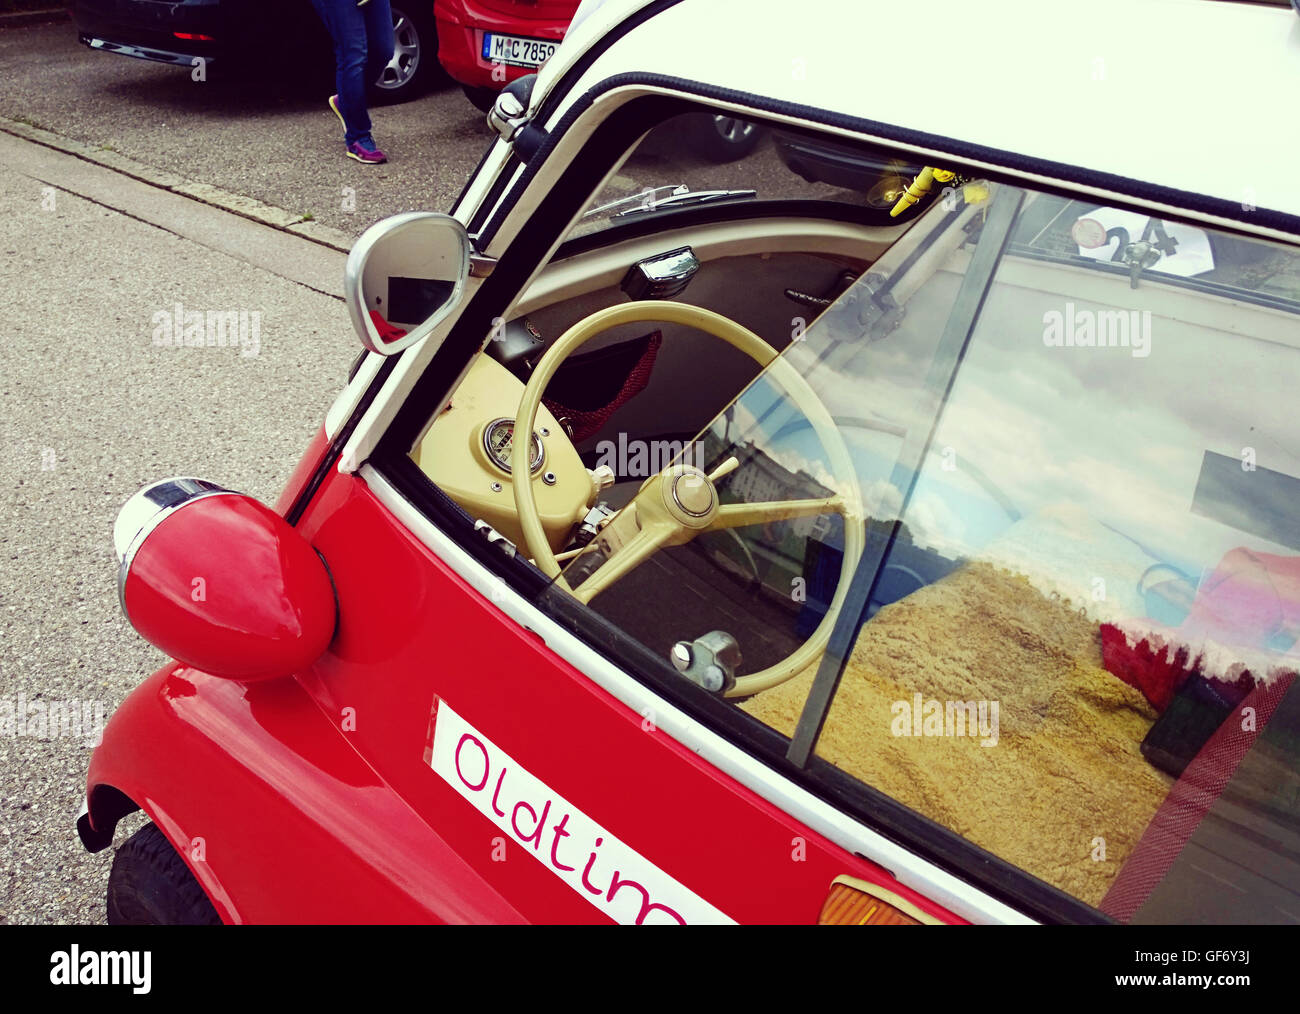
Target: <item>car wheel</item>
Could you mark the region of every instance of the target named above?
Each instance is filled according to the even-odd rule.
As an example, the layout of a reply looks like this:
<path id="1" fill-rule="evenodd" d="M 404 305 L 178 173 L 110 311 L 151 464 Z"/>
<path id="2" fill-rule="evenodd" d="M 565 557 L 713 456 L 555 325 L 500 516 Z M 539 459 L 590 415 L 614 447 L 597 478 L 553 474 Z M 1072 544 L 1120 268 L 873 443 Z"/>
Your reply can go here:
<path id="1" fill-rule="evenodd" d="M 110 873 L 106 899 L 108 924 L 113 925 L 217 925 L 221 921 L 214 907 L 184 862 L 159 829 L 151 822 L 133 834 L 116 852 Z"/>
<path id="2" fill-rule="evenodd" d="M 493 106 L 500 92 L 493 89 L 463 85 L 463 90 L 466 96 L 473 105 L 483 113 L 487 113 Z"/>
<path id="3" fill-rule="evenodd" d="M 748 155 L 755 149 L 761 138 L 761 128 L 753 122 L 729 116 L 702 114 L 691 118 L 689 122 L 689 140 L 694 150 L 710 161 L 720 163 L 735 161 Z"/>
<path id="4" fill-rule="evenodd" d="M 430 13 L 417 8 L 408 1 L 391 5 L 394 25 L 394 56 L 371 87 L 372 98 L 377 102 L 391 104 L 406 101 L 419 95 L 444 74 L 438 59 L 438 46 L 435 23 Z"/>

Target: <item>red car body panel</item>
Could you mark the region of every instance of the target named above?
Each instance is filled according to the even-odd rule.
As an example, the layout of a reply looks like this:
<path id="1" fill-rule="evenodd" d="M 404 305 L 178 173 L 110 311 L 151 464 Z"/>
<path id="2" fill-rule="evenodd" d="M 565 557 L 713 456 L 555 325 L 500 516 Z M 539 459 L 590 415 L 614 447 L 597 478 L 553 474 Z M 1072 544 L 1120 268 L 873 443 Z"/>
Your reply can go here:
<path id="1" fill-rule="evenodd" d="M 160 669 L 131 694 L 106 726 L 105 745 L 93 755 L 89 786 L 111 785 L 137 801 L 185 860 L 224 921 L 229 923 L 414 922 L 518 922 L 520 917 L 359 757 L 292 678 L 244 685 L 178 665 Z"/>
<path id="2" fill-rule="evenodd" d="M 273 506 L 275 511 L 283 516 L 287 515 L 293 504 L 323 461 L 330 442 L 323 425 L 314 435 Z"/>
<path id="3" fill-rule="evenodd" d="M 577 0 L 543 0 L 537 3 L 524 3 L 511 0 L 436 0 L 434 8 L 439 44 L 439 59 L 447 73 L 460 83 L 473 87 L 499 90 L 509 82 L 533 72 L 532 68 L 503 65 L 493 77 L 494 65 L 482 57 L 484 31 L 530 38 L 558 41 L 562 39 L 579 5 Z"/>
<path id="4" fill-rule="evenodd" d="M 97 788 L 111 785 L 144 808 L 186 860 L 226 922 L 604 922 L 608 919 L 462 798 L 424 759 L 435 698 L 445 702 L 534 775 L 682 884 L 739 922 L 815 923 L 833 878 L 846 874 L 879 884 L 947 923 L 961 920 L 893 879 L 886 871 L 826 840 L 666 735 L 550 651 L 539 637 L 512 621 L 407 531 L 357 477 L 331 471 L 297 527 L 328 560 L 339 594 L 339 630 L 324 657 L 296 678 L 245 684 L 169 664 L 135 690 L 111 719 L 89 772 L 90 822 L 101 832 L 113 816 L 97 810 Z"/>

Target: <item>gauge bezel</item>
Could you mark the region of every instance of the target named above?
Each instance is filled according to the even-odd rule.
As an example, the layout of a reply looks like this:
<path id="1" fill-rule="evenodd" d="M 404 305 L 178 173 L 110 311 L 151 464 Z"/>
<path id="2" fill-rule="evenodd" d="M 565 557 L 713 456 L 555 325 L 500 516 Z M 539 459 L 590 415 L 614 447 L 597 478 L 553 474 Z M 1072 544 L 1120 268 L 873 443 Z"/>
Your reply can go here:
<path id="1" fill-rule="evenodd" d="M 488 422 L 484 427 L 482 433 L 482 445 L 489 462 L 509 475 L 512 471 L 509 461 L 501 461 L 492 446 L 492 437 L 502 424 L 508 424 L 513 427 L 516 420 L 508 417 L 501 417 Z M 535 474 L 545 463 L 545 449 L 539 434 L 535 430 L 531 435 L 533 444 L 530 462 L 530 472 Z"/>

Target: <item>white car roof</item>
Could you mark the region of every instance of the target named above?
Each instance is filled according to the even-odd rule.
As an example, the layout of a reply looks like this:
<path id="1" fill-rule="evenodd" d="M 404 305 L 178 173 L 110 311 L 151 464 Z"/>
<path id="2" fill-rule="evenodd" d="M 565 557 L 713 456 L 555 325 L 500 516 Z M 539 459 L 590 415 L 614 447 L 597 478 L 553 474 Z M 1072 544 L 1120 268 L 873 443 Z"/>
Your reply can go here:
<path id="1" fill-rule="evenodd" d="M 670 5 L 652 0 L 585 0 L 562 48 L 544 70 L 534 97 L 539 101 L 562 80 L 580 74 L 548 126 L 585 93 L 620 74 L 654 75 L 882 124 L 915 136 L 913 142 L 1014 168 L 1014 155 L 1126 180 L 1207 197 L 1223 203 L 1199 211 L 1249 222 L 1252 215 L 1279 224 L 1269 211 L 1300 219 L 1300 188 L 1291 177 L 1300 161 L 1296 101 L 1300 96 L 1300 20 L 1290 8 L 1195 0 L 983 0 L 932 0 L 920 6 L 875 0 L 757 0 L 751 3 L 682 0 Z M 1199 202 L 1177 195 L 1167 202 L 1187 209 Z M 1112 179 L 1107 190 L 1130 191 Z M 644 18 L 627 31 L 627 20 Z M 1297 221 L 1281 225 L 1295 233 Z"/>

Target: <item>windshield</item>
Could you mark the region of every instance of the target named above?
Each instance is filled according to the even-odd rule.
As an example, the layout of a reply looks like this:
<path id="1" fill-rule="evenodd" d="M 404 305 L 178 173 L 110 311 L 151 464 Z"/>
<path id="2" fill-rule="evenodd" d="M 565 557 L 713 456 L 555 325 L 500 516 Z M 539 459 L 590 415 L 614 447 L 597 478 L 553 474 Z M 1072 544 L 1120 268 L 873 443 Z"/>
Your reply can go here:
<path id="1" fill-rule="evenodd" d="M 563 585 L 695 682 L 786 737 L 793 763 L 847 774 L 1059 889 L 1119 919 L 1139 921 L 1294 921 L 1300 911 L 1300 692 L 1290 689 L 1300 658 L 1300 436 L 1293 420 L 1295 378 L 1300 374 L 1300 258 L 1293 249 L 976 180 L 927 205 L 915 224 L 814 319 L 792 321 L 796 341 L 683 449 L 674 467 L 653 478 L 564 571 Z M 663 537 L 640 565 L 600 578 L 659 519 L 663 504 L 700 520 L 690 538 Z"/>
<path id="2" fill-rule="evenodd" d="M 799 130 L 769 128 L 758 123 L 721 115 L 691 113 L 669 118 L 649 133 L 611 174 L 569 234 L 570 239 L 655 215 L 702 205 L 748 201 L 829 201 L 849 209 L 880 212 L 884 221 L 903 189 L 923 167 L 899 157 L 876 152 L 868 154 L 822 139 L 812 142 Z"/>

